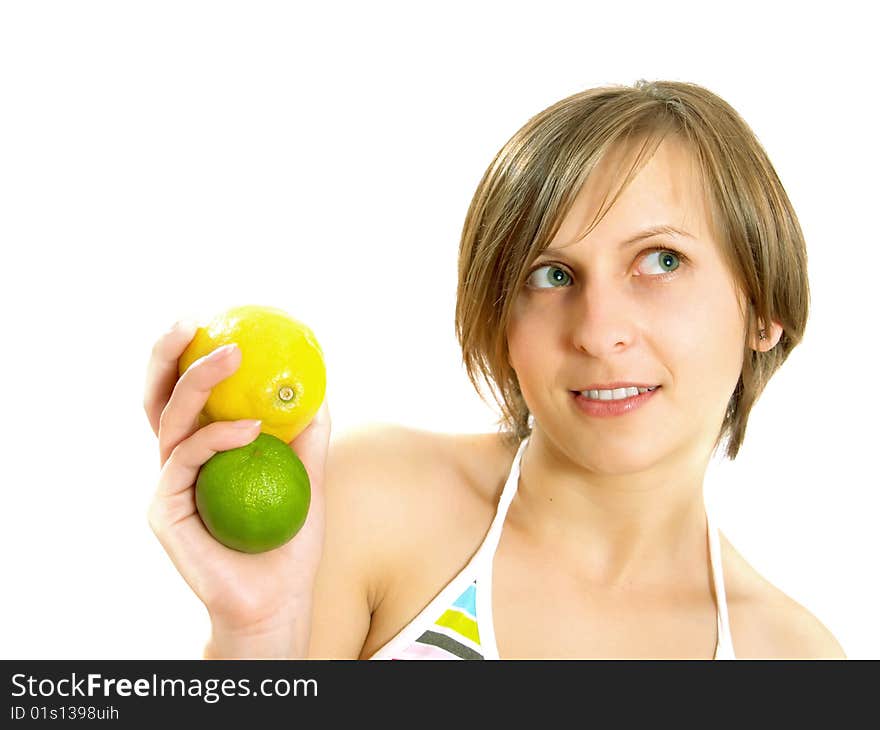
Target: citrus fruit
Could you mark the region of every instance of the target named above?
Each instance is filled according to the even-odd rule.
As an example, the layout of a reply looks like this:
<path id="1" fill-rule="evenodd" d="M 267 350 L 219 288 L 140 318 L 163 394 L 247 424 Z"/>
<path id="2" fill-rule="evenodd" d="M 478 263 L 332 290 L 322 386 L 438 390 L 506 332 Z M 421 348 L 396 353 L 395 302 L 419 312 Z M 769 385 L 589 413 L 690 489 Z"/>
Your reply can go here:
<path id="1" fill-rule="evenodd" d="M 282 310 L 272 307 L 249 305 L 232 308 L 215 316 L 207 325 L 198 328 L 191 342 L 178 361 L 179 374 L 183 374 L 193 362 L 223 345 L 236 343 L 242 354 L 241 365 L 233 374 L 214 387 L 200 416 L 201 425 L 220 420 L 261 419 L 261 432 L 273 435 L 288 443 L 301 433 L 316 414 L 323 401 L 326 388 L 326 371 L 322 350 L 311 329 Z"/>
<path id="2" fill-rule="evenodd" d="M 214 454 L 200 469 L 196 483 L 196 505 L 204 524 L 214 537 L 228 547 L 247 553 L 257 553 L 280 547 L 292 538 L 304 524 L 309 507 L 311 494 L 308 474 L 300 459 L 285 442 L 271 435 L 262 433 L 250 444 Z"/>

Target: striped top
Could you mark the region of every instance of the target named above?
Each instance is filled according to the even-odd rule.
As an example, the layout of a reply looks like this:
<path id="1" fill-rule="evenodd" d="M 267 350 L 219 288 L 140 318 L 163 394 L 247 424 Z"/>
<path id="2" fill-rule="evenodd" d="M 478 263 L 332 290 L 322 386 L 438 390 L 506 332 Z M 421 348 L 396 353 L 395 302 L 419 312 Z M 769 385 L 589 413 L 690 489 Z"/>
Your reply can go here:
<path id="1" fill-rule="evenodd" d="M 514 497 L 519 481 L 520 464 L 528 439 L 520 445 L 498 503 L 496 514 L 484 540 L 469 562 L 412 621 L 370 658 L 375 659 L 500 659 L 494 631 L 491 589 L 493 563 L 507 511 Z M 721 560 L 720 538 L 707 512 L 708 542 L 716 608 L 717 638 L 714 659 L 735 659 L 729 624 Z"/>

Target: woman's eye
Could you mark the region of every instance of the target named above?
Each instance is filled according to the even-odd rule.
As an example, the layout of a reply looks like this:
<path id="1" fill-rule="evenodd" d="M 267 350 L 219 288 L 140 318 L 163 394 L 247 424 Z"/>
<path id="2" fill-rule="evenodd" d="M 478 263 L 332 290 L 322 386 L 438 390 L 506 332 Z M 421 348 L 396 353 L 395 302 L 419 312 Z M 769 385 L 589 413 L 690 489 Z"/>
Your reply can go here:
<path id="1" fill-rule="evenodd" d="M 638 275 L 660 275 L 672 273 L 677 270 L 686 259 L 683 255 L 673 250 L 665 249 L 658 249 L 646 253 L 639 262 L 638 269 Z M 537 268 L 532 271 L 526 281 L 527 286 L 538 289 L 567 287 L 571 285 L 573 281 L 571 275 L 562 267 L 552 264 L 547 264 Z"/>
<path id="2" fill-rule="evenodd" d="M 681 257 L 675 252 L 668 250 L 657 250 L 649 253 L 641 260 L 648 263 L 649 270 L 639 272 L 646 274 L 660 274 L 669 273 L 676 270 L 679 266 L 681 262 Z"/>
<path id="3" fill-rule="evenodd" d="M 571 279 L 570 275 L 558 266 L 550 265 L 546 265 L 538 268 L 531 272 L 526 282 L 528 286 L 535 288 L 551 288 L 565 286 L 571 283 Z"/>

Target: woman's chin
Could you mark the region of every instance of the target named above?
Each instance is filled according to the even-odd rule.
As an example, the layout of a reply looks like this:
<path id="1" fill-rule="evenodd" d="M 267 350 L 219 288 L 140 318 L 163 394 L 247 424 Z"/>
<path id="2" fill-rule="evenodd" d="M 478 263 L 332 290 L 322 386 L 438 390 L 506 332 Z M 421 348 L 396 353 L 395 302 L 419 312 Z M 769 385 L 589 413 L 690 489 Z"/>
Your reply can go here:
<path id="1" fill-rule="evenodd" d="M 607 436 L 598 436 L 594 433 L 573 436 L 570 432 L 558 437 L 549 437 L 553 443 L 551 447 L 585 470 L 610 476 L 618 476 L 643 472 L 663 461 L 664 456 L 669 450 L 655 437 L 638 444 L 632 439 Z"/>

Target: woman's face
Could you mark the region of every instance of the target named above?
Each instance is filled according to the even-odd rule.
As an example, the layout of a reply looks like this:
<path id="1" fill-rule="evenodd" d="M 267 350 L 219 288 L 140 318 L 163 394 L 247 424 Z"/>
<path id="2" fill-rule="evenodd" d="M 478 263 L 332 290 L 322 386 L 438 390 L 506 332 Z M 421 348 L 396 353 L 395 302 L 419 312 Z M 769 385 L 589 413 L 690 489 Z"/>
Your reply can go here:
<path id="1" fill-rule="evenodd" d="M 570 460 L 597 472 L 620 474 L 644 470 L 653 465 L 708 454 L 714 444 L 741 371 L 745 325 L 735 284 L 713 235 L 697 169 L 688 151 L 678 141 L 667 138 L 588 237 L 580 238 L 600 207 L 614 172 L 631 162 L 617 154 L 607 156 L 581 191 L 553 240 L 532 266 L 527 284 L 517 297 L 507 332 L 510 362 L 538 429 Z M 661 386 L 636 408 L 617 415 L 599 417 L 595 408 L 575 395 L 596 385 L 616 383 Z M 630 241 L 646 229 L 671 226 L 690 235 L 667 233 Z"/>

